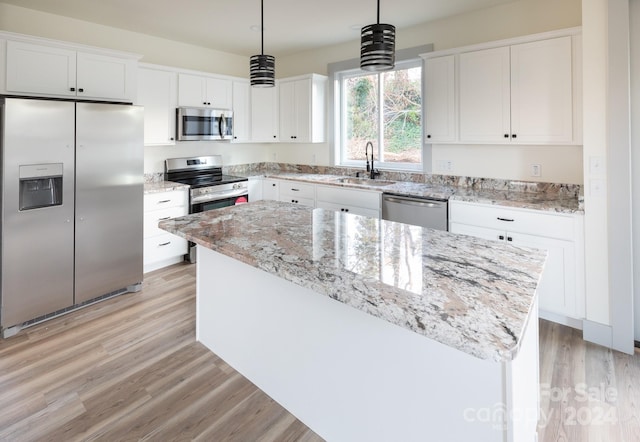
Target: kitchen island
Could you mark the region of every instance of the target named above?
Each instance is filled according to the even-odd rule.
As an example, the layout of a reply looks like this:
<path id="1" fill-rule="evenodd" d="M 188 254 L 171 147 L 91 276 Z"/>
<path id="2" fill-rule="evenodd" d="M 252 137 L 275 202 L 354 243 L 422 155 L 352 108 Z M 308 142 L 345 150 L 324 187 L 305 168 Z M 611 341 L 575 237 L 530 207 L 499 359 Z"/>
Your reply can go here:
<path id="1" fill-rule="evenodd" d="M 197 293 L 197 339 L 328 441 L 379 440 L 487 441 L 534 440 L 538 413 L 538 352 L 536 288 L 543 271 L 546 252 L 510 246 L 459 235 L 365 217 L 271 201 L 263 201 L 161 221 L 160 227 L 198 244 Z"/>

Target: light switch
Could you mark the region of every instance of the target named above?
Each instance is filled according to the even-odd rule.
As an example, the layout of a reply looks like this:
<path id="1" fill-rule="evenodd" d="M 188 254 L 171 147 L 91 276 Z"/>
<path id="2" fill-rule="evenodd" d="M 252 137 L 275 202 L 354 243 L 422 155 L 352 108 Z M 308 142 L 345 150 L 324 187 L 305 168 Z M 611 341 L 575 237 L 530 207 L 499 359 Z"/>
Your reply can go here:
<path id="1" fill-rule="evenodd" d="M 602 179 L 590 179 L 590 195 L 595 197 L 599 197 L 604 196 L 605 192 L 605 181 Z"/>
<path id="2" fill-rule="evenodd" d="M 604 173 L 604 158 L 601 156 L 591 156 L 590 159 L 589 169 L 589 173 L 592 175 L 599 175 Z"/>

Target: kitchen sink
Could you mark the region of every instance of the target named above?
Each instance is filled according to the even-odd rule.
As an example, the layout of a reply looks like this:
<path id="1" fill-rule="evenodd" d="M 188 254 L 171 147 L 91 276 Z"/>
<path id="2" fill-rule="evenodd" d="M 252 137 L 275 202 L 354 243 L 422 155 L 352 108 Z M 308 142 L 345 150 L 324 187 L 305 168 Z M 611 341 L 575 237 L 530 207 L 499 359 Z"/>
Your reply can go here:
<path id="1" fill-rule="evenodd" d="M 341 178 L 337 179 L 337 182 L 346 184 L 350 184 L 372 186 L 385 186 L 397 183 L 395 181 L 385 180 L 378 180 L 366 178 L 359 178 L 347 177 L 345 178 Z"/>

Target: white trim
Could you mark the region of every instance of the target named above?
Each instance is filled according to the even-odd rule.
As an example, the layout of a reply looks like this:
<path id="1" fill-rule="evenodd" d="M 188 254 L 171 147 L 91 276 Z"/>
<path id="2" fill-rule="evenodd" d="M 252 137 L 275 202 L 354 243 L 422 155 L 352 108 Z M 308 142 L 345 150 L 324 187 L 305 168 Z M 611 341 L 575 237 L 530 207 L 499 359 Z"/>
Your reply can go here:
<path id="1" fill-rule="evenodd" d="M 609 348 L 613 348 L 613 332 L 611 326 L 602 324 L 585 319 L 582 326 L 583 334 L 583 339 L 590 342 Z"/>
<path id="2" fill-rule="evenodd" d="M 582 27 L 575 27 L 528 35 L 507 39 L 493 41 L 466 46 L 425 53 L 419 56 L 425 59 L 447 55 L 453 55 L 465 52 L 513 45 L 566 36 L 580 35 L 582 32 Z"/>

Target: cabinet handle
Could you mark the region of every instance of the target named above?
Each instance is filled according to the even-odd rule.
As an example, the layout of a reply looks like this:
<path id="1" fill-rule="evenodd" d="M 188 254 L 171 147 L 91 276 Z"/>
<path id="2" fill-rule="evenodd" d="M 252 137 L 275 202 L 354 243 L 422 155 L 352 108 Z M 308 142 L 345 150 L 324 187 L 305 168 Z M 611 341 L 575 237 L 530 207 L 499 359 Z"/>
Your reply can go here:
<path id="1" fill-rule="evenodd" d="M 507 222 L 514 222 L 514 219 L 505 218 L 499 217 L 497 217 L 497 220 Z"/>
<path id="2" fill-rule="evenodd" d="M 271 185 L 274 187 L 277 185 L 274 183 Z"/>
<path id="3" fill-rule="evenodd" d="M 301 190 L 297 188 L 291 188 L 291 191 L 297 192 Z"/>
<path id="4" fill-rule="evenodd" d="M 159 247 L 166 246 L 172 243 L 170 242 L 172 241 L 167 241 L 169 242 L 162 243 L 158 245 Z"/>
<path id="5" fill-rule="evenodd" d="M 431 137 L 430 133 L 429 135 L 428 133 L 427 138 L 430 139 Z"/>
<path id="6" fill-rule="evenodd" d="M 163 217 L 158 219 L 158 221 L 161 221 L 170 219 L 170 218 L 168 215 L 167 217 Z"/>
<path id="7" fill-rule="evenodd" d="M 74 92 L 75 91 L 75 87 L 70 87 L 70 91 Z"/>
<path id="8" fill-rule="evenodd" d="M 168 200 L 164 200 L 158 201 L 158 204 L 162 204 L 167 203 L 171 201 L 169 198 Z"/>
<path id="9" fill-rule="evenodd" d="M 79 92 L 81 93 L 85 91 L 84 90 L 83 88 L 79 88 L 78 91 Z"/>
<path id="10" fill-rule="evenodd" d="M 174 137 L 170 137 L 169 141 L 170 139 L 170 141 L 174 141 Z"/>
<path id="11" fill-rule="evenodd" d="M 511 241 L 509 242 L 513 241 L 513 238 L 512 237 L 507 237 L 507 241 Z"/>
<path id="12" fill-rule="evenodd" d="M 277 135 L 274 135 L 273 137 L 274 139 L 277 138 Z"/>
<path id="13" fill-rule="evenodd" d="M 509 138 L 509 134 L 504 134 L 504 138 Z"/>
<path id="14" fill-rule="evenodd" d="M 517 136 L 517 134 L 512 134 L 512 138 L 514 138 L 514 140 Z"/>
<path id="15" fill-rule="evenodd" d="M 505 239 L 504 235 L 500 235 L 498 236 L 499 240 L 504 240 Z"/>

